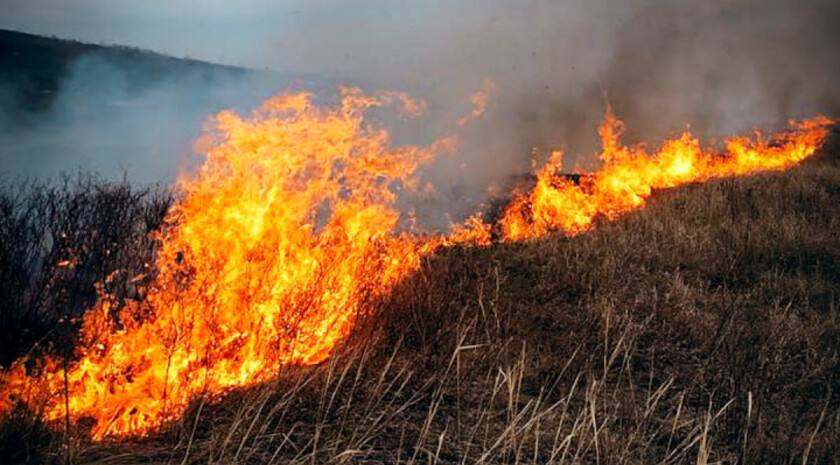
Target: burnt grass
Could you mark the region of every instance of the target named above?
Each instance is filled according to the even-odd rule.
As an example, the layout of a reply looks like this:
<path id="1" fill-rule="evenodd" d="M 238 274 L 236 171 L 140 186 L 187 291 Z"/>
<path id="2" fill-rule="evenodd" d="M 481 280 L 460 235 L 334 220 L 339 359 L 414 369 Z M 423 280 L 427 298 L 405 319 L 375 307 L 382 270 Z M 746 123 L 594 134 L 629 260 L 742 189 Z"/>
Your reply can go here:
<path id="1" fill-rule="evenodd" d="M 275 382 L 234 392 L 220 399 L 198 399 L 182 419 L 145 438 L 112 439 L 96 444 L 86 439 L 83 421 L 66 435 L 62 425 L 49 427 L 27 412 L 17 412 L 0 427 L 0 455 L 6 463 L 359 463 L 463 463 L 652 464 L 656 463 L 819 464 L 840 463 L 840 149 L 830 145 L 822 154 L 792 170 L 710 182 L 655 193 L 647 207 L 612 221 L 601 220 L 592 232 L 569 238 L 559 234 L 525 243 L 441 250 L 360 319 L 354 332 L 323 366 L 284 368 Z M 3 208 L 1 293 L 4 328 L 44 327 L 56 323 L 42 316 L 54 312 L 59 293 L 51 285 L 38 305 L 28 296 L 19 304 L 14 290 L 26 289 L 58 261 L 41 251 L 37 277 L 10 282 L 18 273 L 17 239 L 7 242 L 11 208 Z M 164 200 L 142 191 L 125 227 L 134 232 L 105 244 L 126 243 L 122 268 L 137 269 L 128 253 L 139 240 L 153 256 L 154 244 L 144 235 L 158 226 L 162 216 L 151 214 Z M 4 329 L 4 362 L 28 350 L 34 337 L 9 336 Z M 105 194 L 135 192 L 124 185 L 104 189 Z M 42 315 L 15 320 L 13 312 Z M 95 276 L 80 287 L 94 289 Z M 39 340 L 53 340 L 40 329 Z M 93 244 L 90 254 L 104 253 Z"/>

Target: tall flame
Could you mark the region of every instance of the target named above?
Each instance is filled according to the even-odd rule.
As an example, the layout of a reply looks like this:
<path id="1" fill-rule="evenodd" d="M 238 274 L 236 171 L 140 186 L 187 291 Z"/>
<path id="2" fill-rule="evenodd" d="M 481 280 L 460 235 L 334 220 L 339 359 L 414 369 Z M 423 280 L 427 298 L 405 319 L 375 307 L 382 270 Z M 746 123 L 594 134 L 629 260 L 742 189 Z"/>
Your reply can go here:
<path id="1" fill-rule="evenodd" d="M 183 197 L 168 215 L 173 226 L 162 233 L 162 245 L 156 264 L 159 273 L 144 302 L 130 301 L 114 320 L 115 301 L 106 294 L 85 316 L 77 361 L 68 372 L 70 417 L 96 419 L 93 436 L 144 432 L 182 413 L 191 398 L 200 393 L 212 394 L 272 378 L 283 364 L 318 364 L 350 329 L 357 313 L 417 266 L 426 244 L 408 232 L 396 233 L 399 215 L 394 206 L 393 184 L 412 187 L 414 170 L 452 142 L 444 139 L 430 147 L 390 147 L 388 133 L 364 125 L 363 111 L 394 100 L 390 94 L 374 98 L 352 89 L 344 89 L 340 106 L 333 109 L 318 108 L 307 93 L 278 96 L 268 101 L 249 119 L 224 111 L 214 119 L 215 130 L 199 142 L 207 158 L 196 178 L 179 183 Z M 45 360 L 41 378 L 27 377 L 22 361 L 15 364 L 3 381 L 6 404 L 15 397 L 42 411 L 47 420 L 65 416 L 62 363 L 52 358 Z"/>
<path id="2" fill-rule="evenodd" d="M 391 147 L 388 132 L 366 125 L 363 112 L 372 107 L 398 103 L 409 113 L 420 113 L 424 105 L 398 93 L 365 94 L 356 89 L 343 89 L 340 104 L 333 108 L 317 107 L 308 93 L 286 94 L 270 99 L 248 119 L 228 111 L 215 116 L 212 129 L 198 144 L 207 158 L 196 177 L 179 182 L 180 200 L 169 213 L 156 264 L 157 273 L 144 299 L 119 306 L 114 296 L 103 293 L 96 305 L 85 314 L 76 356 L 65 373 L 62 361 L 52 356 L 42 360 L 35 375 L 21 359 L 0 376 L 0 415 L 21 402 L 50 420 L 92 418 L 94 439 L 110 435 L 143 434 L 182 414 L 192 398 L 202 394 L 211 396 L 273 378 L 283 365 L 316 364 L 325 360 L 371 301 L 388 293 L 394 284 L 418 268 L 421 258 L 436 248 L 458 243 L 489 244 L 494 228 L 506 240 L 523 240 L 558 230 L 573 234 L 586 230 L 598 216 L 612 217 L 642 205 L 653 190 L 713 178 L 789 167 L 814 153 L 828 133 L 829 119 L 819 118 L 792 124 L 788 132 L 772 137 L 728 139 L 724 155 L 702 150 L 690 133 L 667 142 L 654 154 L 620 145 L 621 123 L 609 113 L 601 130 L 604 167 L 579 186 L 558 175 L 563 155 L 558 151 L 538 173 L 534 190 L 517 194 L 497 225 L 486 224 L 474 215 L 446 236 L 399 232 L 394 187 L 416 188 L 415 170 L 439 152 L 454 149 L 455 138 L 441 139 L 428 147 Z M 474 111 L 458 124 L 465 126 L 482 113 L 493 84 L 485 84 L 485 89 L 473 96 Z"/>
<path id="3" fill-rule="evenodd" d="M 609 110 L 599 132 L 602 142 L 601 169 L 575 183 L 560 174 L 563 154 L 559 151 L 553 152 L 551 158 L 537 173 L 537 182 L 532 191 L 517 193 L 502 215 L 499 225 L 503 239 L 515 241 L 538 237 L 553 231 L 562 231 L 573 235 L 588 230 L 598 216 L 612 219 L 620 214 L 642 206 L 654 189 L 666 188 L 723 177 L 743 175 L 759 171 L 786 169 L 810 156 L 822 145 L 832 121 L 824 116 L 790 124 L 788 131 L 769 137 L 757 131 L 753 138 L 739 136 L 726 140 L 724 153 L 702 149 L 698 140 L 688 132 L 684 132 L 680 137 L 666 141 L 655 153 L 649 153 L 644 146 L 628 147 L 621 144 L 620 137 L 624 129 L 623 124 Z"/>

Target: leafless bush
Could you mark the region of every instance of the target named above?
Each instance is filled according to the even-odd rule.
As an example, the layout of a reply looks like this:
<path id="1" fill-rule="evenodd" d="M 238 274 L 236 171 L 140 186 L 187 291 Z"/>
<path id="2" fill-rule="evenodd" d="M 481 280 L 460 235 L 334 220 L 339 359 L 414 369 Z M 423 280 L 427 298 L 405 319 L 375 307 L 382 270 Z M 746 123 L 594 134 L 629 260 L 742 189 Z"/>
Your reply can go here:
<path id="1" fill-rule="evenodd" d="M 135 189 L 127 181 L 109 182 L 88 174 L 79 174 L 74 177 L 65 176 L 58 184 L 22 183 L 0 187 L 0 364 L 6 366 L 22 354 L 35 348 L 42 349 L 73 333 L 80 315 L 96 301 L 98 284 L 107 286 L 109 292 L 121 299 L 138 297 L 139 277 L 151 275 L 156 243 L 151 233 L 159 229 L 172 199 L 166 190 L 155 188 Z"/>

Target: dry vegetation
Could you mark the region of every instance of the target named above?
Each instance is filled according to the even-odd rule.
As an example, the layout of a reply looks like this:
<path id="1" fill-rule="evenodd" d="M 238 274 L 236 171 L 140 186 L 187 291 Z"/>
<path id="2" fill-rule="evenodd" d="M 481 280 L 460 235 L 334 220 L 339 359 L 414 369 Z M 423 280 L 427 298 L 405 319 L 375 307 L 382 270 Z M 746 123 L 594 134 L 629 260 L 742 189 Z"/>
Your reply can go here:
<path id="1" fill-rule="evenodd" d="M 173 198 L 163 189 L 134 189 L 127 182 L 109 183 L 91 175 L 81 174 L 74 177 L 66 177 L 56 184 L 25 183 L 0 186 L 0 364 L 6 366 L 29 350 L 37 350 L 61 343 L 60 339 L 71 339 L 79 316 L 96 301 L 98 285 L 104 285 L 119 298 L 135 297 L 130 281 L 139 276 L 149 274 L 148 264 L 153 262 L 155 242 L 150 233 L 159 229 Z"/>
<path id="2" fill-rule="evenodd" d="M 67 439 L 61 427 L 54 433 L 23 411 L 0 428 L 1 454 L 11 462 L 136 463 L 311 463 L 394 463 L 417 464 L 494 463 L 574 464 L 735 463 L 839 463 L 840 457 L 840 165 L 835 148 L 787 173 L 764 174 L 657 193 L 647 208 L 612 222 L 601 221 L 593 231 L 570 239 L 559 235 L 528 243 L 443 250 L 361 320 L 352 336 L 324 366 L 283 369 L 274 383 L 231 394 L 223 399 L 198 399 L 182 421 L 149 438 L 90 444 L 80 424 Z M 11 273 L 12 260 L 3 263 L 3 273 Z M 13 250 L 4 237 L 2 254 Z"/>

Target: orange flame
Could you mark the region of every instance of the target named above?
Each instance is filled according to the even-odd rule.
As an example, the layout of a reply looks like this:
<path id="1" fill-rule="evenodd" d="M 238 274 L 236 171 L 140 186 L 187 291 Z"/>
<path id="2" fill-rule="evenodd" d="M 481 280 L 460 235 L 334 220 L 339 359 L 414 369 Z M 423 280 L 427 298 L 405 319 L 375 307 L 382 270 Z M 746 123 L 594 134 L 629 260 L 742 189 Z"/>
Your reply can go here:
<path id="1" fill-rule="evenodd" d="M 21 402 L 50 420 L 92 418 L 94 439 L 112 435 L 143 434 L 181 415 L 191 400 L 200 395 L 219 396 L 230 389 L 269 380 L 286 364 L 316 364 L 326 359 L 336 344 L 350 332 L 357 316 L 419 266 L 421 258 L 441 246 L 490 244 L 493 227 L 474 215 L 446 236 L 419 235 L 398 231 L 399 214 L 395 208 L 394 184 L 416 189 L 415 170 L 440 152 L 454 150 L 455 137 L 441 139 L 428 147 L 390 147 L 388 132 L 365 125 L 364 112 L 369 108 L 399 102 L 408 114 L 421 113 L 425 105 L 401 93 L 365 94 L 356 89 L 343 89 L 341 103 L 336 108 L 316 108 L 309 93 L 287 94 L 270 99 L 248 119 L 228 111 L 215 116 L 210 132 L 197 144 L 207 159 L 196 177 L 179 182 L 180 200 L 168 214 L 168 227 L 162 231 L 154 282 L 143 301 L 129 301 L 119 311 L 115 297 L 105 293 L 85 315 L 75 359 L 65 375 L 61 360 L 52 356 L 41 361 L 36 374 L 29 373 L 22 358 L 0 376 L 0 415 Z M 558 176 L 563 154 L 557 151 L 538 173 L 535 190 L 517 194 L 496 227 L 505 241 L 527 239 L 558 230 L 573 234 L 586 230 L 600 214 L 609 218 L 642 205 L 653 189 L 762 170 L 787 168 L 815 152 L 827 134 L 828 118 L 792 123 L 790 131 L 769 139 L 757 134 L 754 140 L 740 137 L 727 140 L 725 155 L 702 151 L 697 140 L 687 133 L 664 144 L 656 154 L 620 145 L 621 124 L 609 113 L 602 128 L 604 167 L 580 187 Z M 462 120 L 461 127 L 482 114 L 491 83 L 473 97 L 474 112 Z"/>
<path id="2" fill-rule="evenodd" d="M 458 124 L 459 127 L 463 128 L 482 116 L 486 110 L 490 97 L 496 90 L 496 84 L 491 80 L 485 79 L 483 83 L 482 89 L 473 94 L 470 99 L 473 106 L 471 113 L 459 119 Z"/>
<path id="3" fill-rule="evenodd" d="M 408 112 L 419 111 L 420 105 L 398 93 L 372 97 L 354 89 L 343 89 L 341 105 L 333 110 L 315 107 L 309 94 L 284 95 L 270 99 L 249 119 L 228 111 L 215 117 L 213 133 L 199 141 L 207 159 L 196 178 L 179 183 L 183 198 L 171 211 L 168 219 L 174 226 L 162 233 L 162 246 L 157 261 L 158 276 L 144 302 L 130 301 L 119 313 L 116 324 L 112 315 L 117 303 L 107 294 L 85 315 L 78 359 L 68 372 L 70 417 L 95 419 L 94 438 L 127 433 L 142 433 L 180 415 L 193 397 L 201 393 L 213 394 L 272 378 L 283 364 L 319 364 L 348 332 L 365 303 L 388 292 L 391 285 L 419 266 L 423 242 L 407 232 L 395 233 L 400 216 L 393 206 L 392 183 L 412 187 L 414 170 L 452 142 L 447 138 L 428 148 L 410 146 L 390 149 L 388 133 L 364 125 L 363 111 L 394 100 L 404 103 Z M 44 360 L 40 378 L 28 377 L 22 361 L 17 362 L 4 377 L 1 391 L 7 408 L 16 400 L 22 400 L 51 420 L 64 418 L 64 377 L 59 359 Z"/>
<path id="4" fill-rule="evenodd" d="M 722 177 L 743 175 L 759 171 L 780 170 L 790 167 L 811 155 L 821 146 L 833 121 L 824 117 L 790 123 L 788 131 L 768 138 L 758 131 L 752 139 L 747 137 L 734 137 L 725 141 L 725 153 L 702 149 L 698 140 L 686 131 L 678 138 L 666 141 L 655 153 L 648 153 L 643 146 L 627 147 L 619 142 L 624 128 L 623 124 L 609 110 L 600 131 L 603 149 L 600 155 L 603 165 L 600 170 L 587 176 L 579 183 L 572 182 L 559 173 L 562 163 L 562 152 L 553 152 L 551 159 L 537 173 L 537 183 L 531 192 L 517 192 L 500 220 L 501 236 L 507 240 L 522 240 L 541 236 L 552 231 L 562 231 L 573 235 L 588 230 L 599 215 L 611 219 L 620 214 L 642 206 L 654 189 L 667 188 Z"/>

